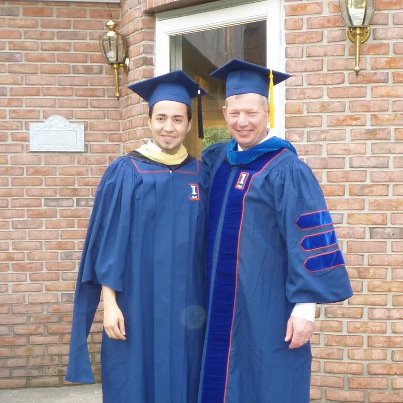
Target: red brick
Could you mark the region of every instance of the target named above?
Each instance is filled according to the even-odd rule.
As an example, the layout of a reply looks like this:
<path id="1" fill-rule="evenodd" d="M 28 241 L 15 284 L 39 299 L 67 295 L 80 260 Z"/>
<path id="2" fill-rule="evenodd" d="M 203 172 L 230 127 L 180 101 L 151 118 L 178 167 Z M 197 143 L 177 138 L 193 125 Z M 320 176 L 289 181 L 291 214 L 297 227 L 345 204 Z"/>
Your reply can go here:
<path id="1" fill-rule="evenodd" d="M 377 364 L 371 363 L 369 364 L 368 365 L 368 374 L 373 375 L 403 375 L 403 365 L 402 363 L 394 364 Z"/>
<path id="2" fill-rule="evenodd" d="M 364 200 L 360 199 L 351 199 L 347 200 L 339 199 L 335 199 L 327 198 L 327 204 L 329 208 L 331 211 L 342 210 L 363 210 L 364 206 Z"/>
<path id="3" fill-rule="evenodd" d="M 317 359 L 339 359 L 339 360 L 343 359 L 343 349 L 329 348 L 315 348 L 315 346 L 312 350 L 312 356 Z"/>
<path id="4" fill-rule="evenodd" d="M 351 318 L 358 319 L 363 317 L 363 309 L 358 307 L 346 307 L 339 305 L 334 305 L 330 306 L 325 307 L 325 316 L 328 318 Z"/>
<path id="5" fill-rule="evenodd" d="M 44 289 L 43 288 L 42 284 L 12 284 L 12 291 L 15 293 L 36 292 L 40 292 Z"/>
<path id="6" fill-rule="evenodd" d="M 34 335 L 29 338 L 30 343 L 34 345 L 36 344 L 40 345 L 55 344 L 60 342 L 60 340 L 58 336 L 40 336 Z"/>
<path id="7" fill-rule="evenodd" d="M 373 267 L 350 267 L 349 270 L 349 274 L 350 278 L 357 279 L 386 279 L 387 275 L 387 269 L 385 268 Z"/>
<path id="8" fill-rule="evenodd" d="M 377 126 L 392 126 L 394 125 L 399 126 L 403 125 L 403 119 L 402 114 L 372 114 L 371 117 L 371 121 L 372 125 Z"/>
<path id="9" fill-rule="evenodd" d="M 339 155 L 337 154 L 344 155 L 365 155 L 366 145 L 364 144 L 356 143 L 354 144 L 328 144 L 327 149 L 327 154 L 330 155 Z"/>
<path id="10" fill-rule="evenodd" d="M 14 334 L 19 335 L 28 335 L 43 334 L 44 332 L 44 326 L 40 325 L 27 325 L 21 326 L 23 325 L 16 325 L 18 326 L 14 326 Z"/>
<path id="11" fill-rule="evenodd" d="M 368 283 L 368 291 L 371 292 L 376 292 L 395 293 L 402 293 L 403 295 L 403 282 L 387 281 L 372 281 Z"/>
<path id="12" fill-rule="evenodd" d="M 286 128 L 290 128 L 309 127 L 320 127 L 322 124 L 322 118 L 319 116 L 313 116 L 305 117 L 302 116 L 298 117 L 287 117 L 286 120 Z"/>
<path id="13" fill-rule="evenodd" d="M 387 185 L 367 185 L 362 184 L 358 185 L 350 185 L 349 188 L 349 195 L 352 196 L 387 196 L 389 191 L 389 186 Z"/>
<path id="14" fill-rule="evenodd" d="M 327 93 L 330 98 L 362 98 L 366 96 L 367 91 L 366 87 L 353 87 L 347 86 L 349 87 L 339 87 L 329 88 L 327 89 Z"/>
<path id="15" fill-rule="evenodd" d="M 376 101 L 353 101 L 349 103 L 349 108 L 351 112 L 385 112 L 389 110 L 389 105 L 388 101 L 374 100 Z M 373 125 L 376 126 L 376 124 Z"/>
<path id="16" fill-rule="evenodd" d="M 385 86 L 378 86 L 372 88 L 372 92 L 371 95 L 375 98 L 379 97 L 386 98 L 402 98 L 403 96 L 403 86 L 395 86 L 391 87 Z"/>
<path id="17" fill-rule="evenodd" d="M 60 380 L 60 376 L 51 376 L 47 375 L 46 377 L 40 377 L 40 376 L 30 379 L 30 386 L 33 387 L 55 387 L 60 386 L 61 382 Z"/>
<path id="18" fill-rule="evenodd" d="M 361 346 L 363 341 L 363 337 L 362 336 L 350 335 L 325 335 L 324 338 L 324 343 L 326 346 L 349 347 Z"/>
<path id="19" fill-rule="evenodd" d="M 0 336 L 0 345 L 5 346 L 19 346 L 26 345 L 27 343 L 27 338 L 25 337 L 20 336 L 6 337 Z"/>
<path id="20" fill-rule="evenodd" d="M 333 362 L 329 361 L 324 363 L 324 369 L 325 373 L 344 374 L 363 375 L 364 371 L 364 367 L 363 364 L 359 363 L 355 363 Z"/>
<path id="21" fill-rule="evenodd" d="M 349 387 L 353 389 L 386 389 L 388 385 L 387 380 L 384 378 L 377 378 L 351 377 L 348 381 L 349 383 Z"/>
<path id="22" fill-rule="evenodd" d="M 307 46 L 306 49 L 306 55 L 309 57 L 318 57 L 339 56 L 343 56 L 345 48 L 344 44 L 339 45 L 335 45 L 333 44 L 331 45 L 321 45 Z M 344 82 L 345 81 L 344 74 L 342 76 L 342 80 L 340 81 L 336 81 L 339 79 L 335 78 L 336 80 L 335 84 L 339 84 Z"/>
<path id="23" fill-rule="evenodd" d="M 391 221 L 392 225 L 402 224 L 403 222 L 403 214 L 391 214 Z"/>
<path id="24" fill-rule="evenodd" d="M 314 402 L 313 403 L 318 401 L 322 398 L 322 394 L 320 389 L 313 387 L 311 387 L 310 392 L 310 402 Z"/>
<path id="25" fill-rule="evenodd" d="M 345 402 L 364 402 L 365 400 L 365 396 L 363 391 L 347 391 L 336 389 L 331 388 L 327 388 L 325 394 L 328 401 Z"/>
<path id="26" fill-rule="evenodd" d="M 371 403 L 379 403 L 377 402 L 388 403 L 396 402 L 398 403 L 402 402 L 403 397 L 403 393 L 401 391 L 393 392 L 371 392 L 370 390 L 369 395 L 368 402 Z"/>
<path id="27" fill-rule="evenodd" d="M 346 107 L 344 102 L 335 102 L 331 101 L 331 102 L 324 101 L 322 102 L 314 102 L 308 103 L 306 104 L 307 112 L 310 113 L 316 113 L 337 112 L 344 112 Z M 330 138 L 327 140 L 331 140 Z M 287 112 L 290 113 L 292 112 Z"/>
<path id="28" fill-rule="evenodd" d="M 343 380 L 341 377 L 329 376 L 317 375 L 313 375 L 311 381 L 311 385 L 315 386 L 330 387 L 342 389 L 343 387 Z"/>
<path id="29" fill-rule="evenodd" d="M 387 304 L 387 295 L 378 295 L 376 294 L 372 295 L 362 294 L 364 295 L 356 294 L 350 298 L 349 303 L 352 305 L 356 305 L 377 306 L 386 306 Z"/>
<path id="30" fill-rule="evenodd" d="M 377 172 L 371 172 L 370 175 L 371 181 L 376 182 L 400 182 L 401 180 L 401 172 L 396 172 L 398 171 L 392 172 L 384 171 L 381 171 Z"/>
<path id="31" fill-rule="evenodd" d="M 350 167 L 353 168 L 388 168 L 389 166 L 389 158 L 387 157 L 352 157 L 348 160 L 350 160 Z"/>
<path id="32" fill-rule="evenodd" d="M 396 334 L 396 333 L 400 334 L 403 333 L 403 322 L 398 322 L 396 323 L 392 323 L 391 326 L 392 333 Z M 392 360 L 395 361 L 403 361 L 403 350 L 399 350 L 401 351 L 394 351 L 392 354 Z M 402 307 L 403 305 L 403 299 L 401 305 Z M 402 298 L 403 298 L 402 296 L 398 296 Z"/>
<path id="33" fill-rule="evenodd" d="M 13 305 L 11 310 L 13 314 L 30 313 L 41 313 L 43 309 L 42 305 L 38 304 L 39 305 L 30 304 L 26 304 L 21 306 L 15 305 Z"/>
<path id="34" fill-rule="evenodd" d="M 45 289 L 47 292 L 50 291 L 74 291 L 75 287 L 75 282 L 71 282 L 69 283 L 65 282 L 63 283 L 50 283 L 45 285 Z"/>
<path id="35" fill-rule="evenodd" d="M 375 334 L 385 334 L 387 331 L 387 327 L 386 323 L 378 322 L 356 322 L 350 321 L 347 325 L 347 329 L 349 333 L 353 333 L 368 334 L 366 333 Z"/>
<path id="36" fill-rule="evenodd" d="M 303 26 L 303 19 L 301 18 L 287 18 L 285 22 L 285 28 L 288 30 L 301 30 Z"/>
<path id="37" fill-rule="evenodd" d="M 352 171 L 328 171 L 328 181 L 331 182 L 363 182 L 366 180 L 367 176 L 367 172 L 363 170 L 359 171 L 356 170 Z"/>
<path id="38" fill-rule="evenodd" d="M 392 352 L 392 361 L 403 361 L 403 350 L 396 350 Z M 399 382 L 400 384 L 403 380 L 403 377 Z"/>
<path id="39" fill-rule="evenodd" d="M 382 320 L 401 320 L 403 313 L 403 309 L 399 309 L 393 308 L 395 309 L 383 308 L 369 308 L 368 311 L 368 317 L 369 319 Z"/>
<path id="40" fill-rule="evenodd" d="M 298 4 L 290 5 L 286 5 L 285 9 L 287 17 L 288 16 L 300 15 L 304 16 L 308 15 L 321 14 L 323 10 L 323 4 L 320 2 L 309 2 L 305 4 L 300 2 L 296 3 Z"/>
<path id="41" fill-rule="evenodd" d="M 352 360 L 367 361 L 377 361 L 386 360 L 387 358 L 387 350 L 364 348 L 366 349 L 360 348 L 354 348 L 348 350 L 348 358 Z"/>
<path id="42" fill-rule="evenodd" d="M 393 265 L 391 266 L 397 265 L 401 265 L 403 261 L 403 255 L 393 254 L 395 255 L 377 255 L 369 256 L 369 261 L 367 262 L 371 265 L 379 266 L 388 265 Z"/>
<path id="43" fill-rule="evenodd" d="M 7 378 L 5 379 L 0 379 L 0 388 L 4 389 L 19 388 L 23 388 L 28 386 L 28 380 L 25 378 Z"/>

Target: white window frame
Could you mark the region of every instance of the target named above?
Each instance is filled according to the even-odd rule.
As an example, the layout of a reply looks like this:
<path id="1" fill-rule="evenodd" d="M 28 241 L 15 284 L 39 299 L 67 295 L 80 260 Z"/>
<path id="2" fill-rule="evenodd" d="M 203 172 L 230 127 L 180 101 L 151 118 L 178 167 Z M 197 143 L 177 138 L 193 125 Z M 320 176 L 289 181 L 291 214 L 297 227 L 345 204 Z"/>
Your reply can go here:
<path id="1" fill-rule="evenodd" d="M 284 7 L 283 0 L 250 1 L 239 4 L 233 5 L 236 1 L 223 0 L 189 8 L 182 10 L 178 10 L 157 14 L 156 19 L 155 64 L 156 75 L 164 74 L 170 71 L 170 36 L 188 33 L 263 20 L 267 20 L 267 38 L 271 38 L 267 42 L 267 66 L 275 70 L 284 71 L 285 65 L 284 36 Z M 285 124 L 285 87 L 282 83 L 277 85 L 274 92 L 275 106 L 275 129 L 271 129 L 272 134 L 284 138 Z"/>
<path id="2" fill-rule="evenodd" d="M 122 1 L 120 0 L 21 0 L 19 1 L 32 2 L 40 3 L 47 2 L 51 2 L 78 3 L 105 3 L 118 4 Z"/>

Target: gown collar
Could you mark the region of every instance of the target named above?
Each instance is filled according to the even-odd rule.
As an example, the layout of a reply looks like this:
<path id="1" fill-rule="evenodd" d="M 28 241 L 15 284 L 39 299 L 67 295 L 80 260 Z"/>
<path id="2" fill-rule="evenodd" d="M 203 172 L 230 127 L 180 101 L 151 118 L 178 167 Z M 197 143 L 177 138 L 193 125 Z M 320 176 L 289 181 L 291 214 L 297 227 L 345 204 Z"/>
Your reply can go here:
<path id="1" fill-rule="evenodd" d="M 227 158 L 228 162 L 232 165 L 245 165 L 251 163 L 262 155 L 271 152 L 276 151 L 283 148 L 287 148 L 294 153 L 297 154 L 296 150 L 293 145 L 289 142 L 275 136 L 270 137 L 268 134 L 259 144 L 254 146 L 247 150 L 239 150 L 239 146 L 234 139 L 230 140 L 227 146 Z"/>

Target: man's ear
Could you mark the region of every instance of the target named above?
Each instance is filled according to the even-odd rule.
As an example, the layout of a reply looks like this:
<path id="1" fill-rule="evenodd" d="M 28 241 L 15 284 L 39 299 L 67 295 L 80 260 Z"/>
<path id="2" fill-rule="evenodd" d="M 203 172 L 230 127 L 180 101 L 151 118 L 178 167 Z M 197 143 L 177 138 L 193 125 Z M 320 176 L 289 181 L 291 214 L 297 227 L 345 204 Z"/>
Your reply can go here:
<path id="1" fill-rule="evenodd" d="M 224 116 L 225 121 L 227 121 L 227 110 L 225 104 L 222 108 L 223 118 Z"/>
<path id="2" fill-rule="evenodd" d="M 148 117 L 148 124 L 150 131 L 151 129 L 151 117 Z"/>
<path id="3" fill-rule="evenodd" d="M 187 134 L 191 131 L 192 125 L 192 120 L 189 120 L 188 125 L 188 129 L 186 134 Z"/>

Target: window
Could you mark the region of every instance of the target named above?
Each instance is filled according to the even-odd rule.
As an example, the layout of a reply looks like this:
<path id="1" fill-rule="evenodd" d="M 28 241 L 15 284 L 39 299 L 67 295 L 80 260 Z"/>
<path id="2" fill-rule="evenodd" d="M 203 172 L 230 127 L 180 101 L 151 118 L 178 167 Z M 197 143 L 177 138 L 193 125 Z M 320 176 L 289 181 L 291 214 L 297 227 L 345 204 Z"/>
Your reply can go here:
<path id="1" fill-rule="evenodd" d="M 221 111 L 224 99 L 225 92 L 224 83 L 208 76 L 211 72 L 233 58 L 243 59 L 255 63 L 268 66 L 281 71 L 284 65 L 282 39 L 282 2 L 278 0 L 269 0 L 232 5 L 237 2 L 225 0 L 187 9 L 186 14 L 178 16 L 170 12 L 157 14 L 156 37 L 156 74 L 162 74 L 177 69 L 182 69 L 208 91 L 209 95 L 203 98 L 203 115 L 205 138 L 201 145 L 196 136 L 197 131 L 195 126 L 191 135 L 185 143 L 193 155 L 198 155 L 207 144 L 229 138 Z M 277 133 L 272 133 L 282 137 L 284 125 L 284 89 L 280 83 L 275 92 Z M 196 118 L 193 125 L 197 124 Z"/>

